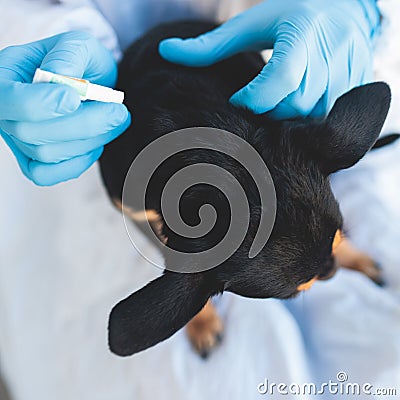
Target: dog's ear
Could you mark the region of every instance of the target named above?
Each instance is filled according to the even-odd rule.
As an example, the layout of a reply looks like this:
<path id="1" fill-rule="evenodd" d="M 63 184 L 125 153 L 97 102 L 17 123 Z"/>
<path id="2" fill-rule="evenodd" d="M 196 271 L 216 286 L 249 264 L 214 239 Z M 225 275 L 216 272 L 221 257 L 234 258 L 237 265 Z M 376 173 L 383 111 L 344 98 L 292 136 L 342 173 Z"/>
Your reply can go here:
<path id="1" fill-rule="evenodd" d="M 322 125 L 323 131 L 319 130 L 313 138 L 315 142 L 313 146 L 314 155 L 326 175 L 341 169 L 349 168 L 360 160 L 375 143 L 379 135 L 389 110 L 391 95 L 389 86 L 382 82 L 376 82 L 355 88 L 341 96 L 335 103 L 327 118 Z"/>
<path id="2" fill-rule="evenodd" d="M 121 356 L 128 356 L 146 349 L 168 338 L 181 328 L 201 310 L 213 293 L 209 290 L 201 274 L 194 274 L 178 273 L 166 271 L 163 275 L 123 300 L 114 307 L 109 317 L 109 345 L 112 352 Z"/>

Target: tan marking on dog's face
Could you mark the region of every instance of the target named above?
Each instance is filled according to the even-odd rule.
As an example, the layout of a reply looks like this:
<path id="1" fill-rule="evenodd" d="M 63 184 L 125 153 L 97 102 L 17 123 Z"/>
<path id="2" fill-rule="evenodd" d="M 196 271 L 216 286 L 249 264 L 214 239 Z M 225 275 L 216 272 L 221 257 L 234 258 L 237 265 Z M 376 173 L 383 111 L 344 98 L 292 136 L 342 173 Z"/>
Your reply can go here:
<path id="1" fill-rule="evenodd" d="M 148 221 L 154 231 L 162 242 L 166 244 L 167 239 L 162 233 L 162 221 L 160 215 L 154 210 L 136 211 L 132 208 L 128 206 L 122 204 L 122 202 L 118 199 L 113 198 L 113 201 L 116 207 L 121 211 L 133 221 L 138 224 L 144 223 L 144 222 Z"/>
<path id="2" fill-rule="evenodd" d="M 118 199 L 116 198 L 112 198 L 112 201 L 116 208 L 120 210 L 121 212 L 122 210 L 122 202 Z"/>
<path id="3" fill-rule="evenodd" d="M 298 291 L 304 291 L 309 290 L 312 286 L 317 280 L 319 278 L 315 277 L 310 280 L 309 281 L 299 285 L 297 288 Z"/>
<path id="4" fill-rule="evenodd" d="M 335 254 L 335 252 L 342 241 L 343 241 L 344 237 L 341 231 L 342 230 L 337 230 L 335 235 L 334 238 L 332 246 L 332 253 Z"/>
<path id="5" fill-rule="evenodd" d="M 122 211 L 130 218 L 135 222 L 145 222 L 143 221 L 155 222 L 160 220 L 160 218 L 157 212 L 153 210 L 137 211 L 130 207 L 125 205 L 123 205 L 121 201 L 117 199 L 113 199 L 113 201 L 115 205 L 118 209 Z"/>

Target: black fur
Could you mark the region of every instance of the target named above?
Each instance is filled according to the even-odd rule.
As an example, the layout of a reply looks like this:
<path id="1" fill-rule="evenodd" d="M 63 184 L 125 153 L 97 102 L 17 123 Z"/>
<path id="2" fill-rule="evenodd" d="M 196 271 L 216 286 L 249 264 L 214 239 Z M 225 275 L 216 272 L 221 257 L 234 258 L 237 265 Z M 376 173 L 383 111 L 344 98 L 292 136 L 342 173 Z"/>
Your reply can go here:
<path id="1" fill-rule="evenodd" d="M 182 327 L 181 320 L 189 320 L 200 311 L 208 299 L 214 292 L 210 282 L 206 281 L 201 274 L 182 274 L 166 271 L 163 275 L 119 303 L 112 311 L 110 318 L 110 335 L 109 340 L 110 346 L 118 355 L 125 356 L 138 352 L 152 346 L 169 337 Z M 163 316 L 158 318 L 155 316 Z"/>
<path id="2" fill-rule="evenodd" d="M 210 271 L 196 274 L 180 274 L 168 272 L 118 304 L 110 314 L 109 341 L 111 350 L 120 355 L 129 355 L 147 348 L 167 338 L 188 322 L 201 308 L 210 296 L 226 290 L 245 296 L 287 298 L 297 294 L 297 286 L 315 277 L 328 275 L 334 265 L 331 253 L 333 237 L 343 224 L 339 207 L 330 189 L 329 173 L 354 165 L 375 143 L 387 114 L 390 102 L 390 90 L 385 83 L 376 83 L 353 89 L 338 100 L 326 120 L 273 121 L 265 115 L 254 115 L 250 111 L 233 107 L 228 101 L 230 96 L 257 75 L 264 63 L 257 53 L 243 53 L 210 67 L 194 69 L 171 64 L 160 58 L 157 51 L 160 40 L 172 36 L 191 37 L 214 28 L 213 24 L 197 22 L 185 22 L 165 25 L 155 28 L 131 46 L 120 66 L 119 88 L 126 92 L 126 103 L 133 115 L 132 127 L 119 138 L 107 146 L 101 159 L 102 175 L 110 197 L 120 199 L 125 176 L 136 155 L 148 144 L 160 136 L 181 128 L 202 126 L 220 128 L 234 133 L 247 141 L 260 153 L 267 165 L 274 181 L 278 201 L 276 222 L 271 237 L 262 251 L 253 259 L 248 259 L 248 252 L 258 226 L 260 214 L 260 200 L 250 176 L 230 157 L 213 151 L 195 150 L 180 153 L 161 165 L 150 183 L 146 200 L 147 208 L 160 212 L 160 194 L 164 183 L 176 171 L 185 166 L 200 162 L 217 164 L 232 173 L 245 188 L 251 211 L 250 229 L 242 245 L 230 259 Z M 211 234 L 199 239 L 184 239 L 163 227 L 163 232 L 172 248 L 190 252 L 210 248 L 223 236 L 230 218 L 229 208 L 225 198 L 219 192 L 205 185 L 198 185 L 185 192 L 181 202 L 182 217 L 190 224 L 198 224 L 198 209 L 202 204 L 211 203 L 218 211 L 218 221 Z M 167 269 L 172 260 L 165 259 Z"/>
<path id="3" fill-rule="evenodd" d="M 396 134 L 392 133 L 394 134 L 389 134 L 382 137 L 375 143 L 371 150 L 379 149 L 380 148 L 391 144 L 398 140 L 400 138 L 400 134 Z"/>

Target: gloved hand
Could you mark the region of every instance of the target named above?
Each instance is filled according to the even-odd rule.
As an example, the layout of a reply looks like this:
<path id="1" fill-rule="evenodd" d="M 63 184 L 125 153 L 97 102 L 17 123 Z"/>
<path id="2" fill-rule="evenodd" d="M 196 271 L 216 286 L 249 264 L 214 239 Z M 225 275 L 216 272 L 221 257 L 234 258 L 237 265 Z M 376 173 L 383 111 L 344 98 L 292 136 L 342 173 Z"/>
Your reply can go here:
<path id="1" fill-rule="evenodd" d="M 374 0 L 267 0 L 245 11 L 214 30 L 198 37 L 183 40 L 178 38 L 166 39 L 160 43 L 159 50 L 161 56 L 172 62 L 194 67 L 208 66 L 239 52 L 250 50 L 274 49 L 272 58 L 256 78 L 232 96 L 231 100 L 233 104 L 251 109 L 254 113 L 262 113 L 272 110 L 271 115 L 276 118 L 289 118 L 308 115 L 321 116 L 327 113 L 337 97 L 353 87 L 369 81 L 372 77 L 372 39 L 379 26 L 380 15 Z"/>
<path id="2" fill-rule="evenodd" d="M 74 77 L 82 77 L 94 83 L 111 87 L 115 84 L 117 72 L 116 64 L 108 50 L 87 33 L 77 31 L 65 33 L 39 41 L 19 46 L 13 46 L 0 51 L 0 134 L 15 155 L 22 171 L 30 179 L 38 185 L 51 185 L 77 177 L 86 170 L 100 157 L 104 145 L 119 136 L 130 125 L 130 115 L 125 105 L 99 102 L 81 102 L 79 96 L 75 90 L 65 85 L 49 83 L 31 84 L 34 73 L 37 67 L 53 72 Z"/>

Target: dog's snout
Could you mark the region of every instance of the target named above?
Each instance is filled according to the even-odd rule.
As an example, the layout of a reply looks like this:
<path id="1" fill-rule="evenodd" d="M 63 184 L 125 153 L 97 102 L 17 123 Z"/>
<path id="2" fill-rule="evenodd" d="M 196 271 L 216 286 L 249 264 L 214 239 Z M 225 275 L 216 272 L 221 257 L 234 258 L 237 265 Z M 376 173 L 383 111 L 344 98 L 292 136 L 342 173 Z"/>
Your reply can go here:
<path id="1" fill-rule="evenodd" d="M 317 279 L 320 280 L 327 280 L 332 278 L 336 273 L 339 267 L 338 263 L 337 263 L 336 259 L 333 258 L 333 263 L 331 267 L 325 272 L 323 273 L 318 275 Z"/>

